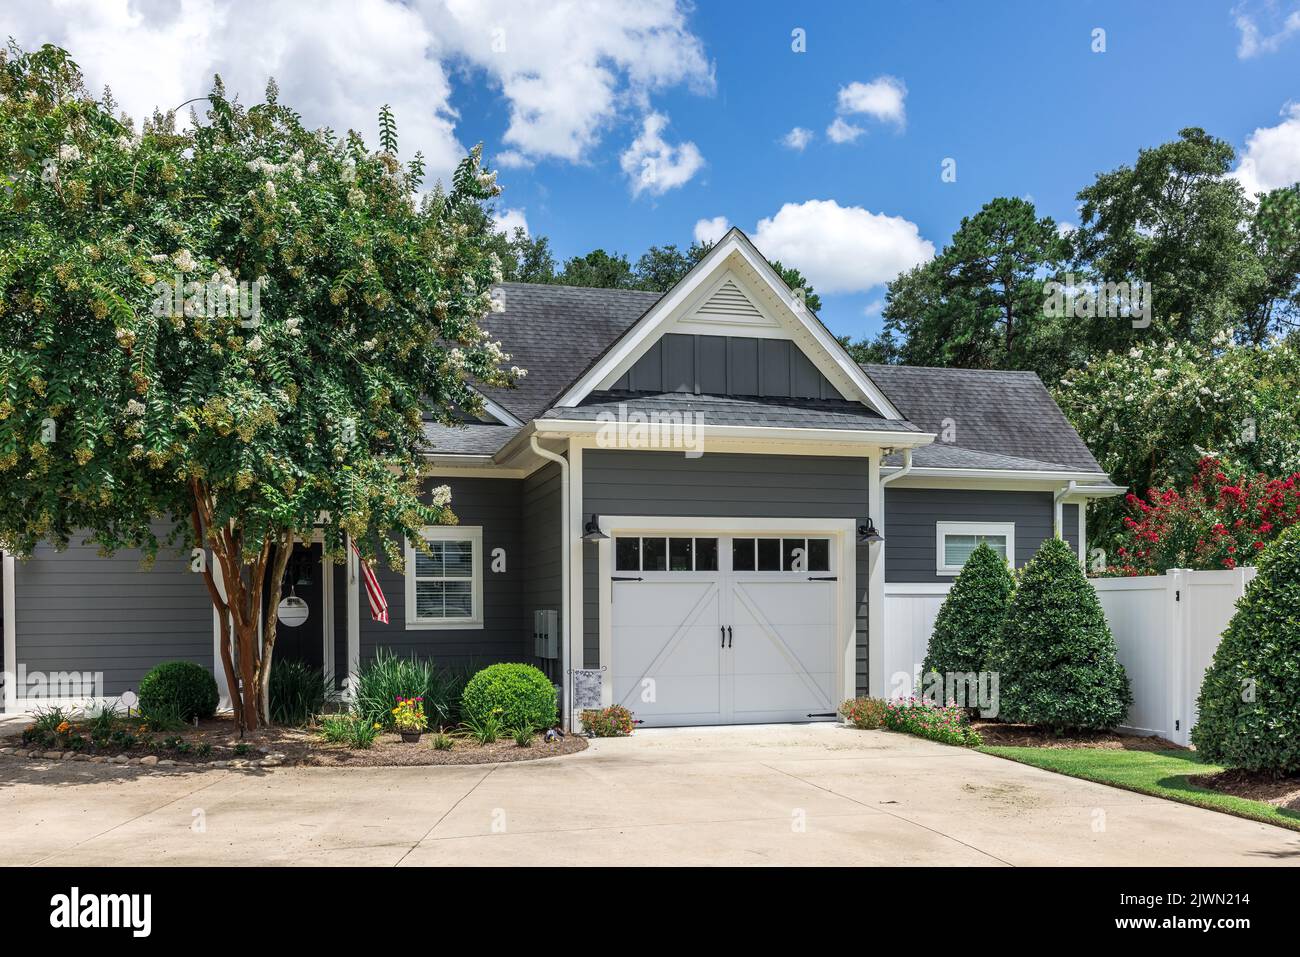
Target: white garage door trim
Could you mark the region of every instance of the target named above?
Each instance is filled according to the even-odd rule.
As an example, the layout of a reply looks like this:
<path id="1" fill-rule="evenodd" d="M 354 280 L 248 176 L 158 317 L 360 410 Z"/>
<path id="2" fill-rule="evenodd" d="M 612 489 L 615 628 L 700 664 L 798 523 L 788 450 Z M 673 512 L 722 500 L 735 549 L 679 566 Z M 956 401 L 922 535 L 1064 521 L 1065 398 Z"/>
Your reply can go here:
<path id="1" fill-rule="evenodd" d="M 602 525 L 611 538 L 598 542 L 599 641 L 602 670 L 602 702 L 606 707 L 613 703 L 614 648 L 613 643 L 613 542 L 617 536 L 647 535 L 738 536 L 748 537 L 812 535 L 830 537 L 836 577 L 834 602 L 836 646 L 834 687 L 838 688 L 841 698 L 852 698 L 856 690 L 856 631 L 855 598 L 857 577 L 856 558 L 856 519 L 672 517 L 607 515 L 602 515 Z"/>

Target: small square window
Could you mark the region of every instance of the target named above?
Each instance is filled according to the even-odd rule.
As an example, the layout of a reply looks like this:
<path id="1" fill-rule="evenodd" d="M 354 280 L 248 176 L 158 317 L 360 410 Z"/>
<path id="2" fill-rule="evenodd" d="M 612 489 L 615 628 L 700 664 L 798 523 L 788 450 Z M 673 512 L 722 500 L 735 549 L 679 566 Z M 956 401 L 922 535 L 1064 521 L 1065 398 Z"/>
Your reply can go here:
<path id="1" fill-rule="evenodd" d="M 642 571 L 665 571 L 668 567 L 667 538 L 642 538 Z"/>
<path id="2" fill-rule="evenodd" d="M 737 538 L 732 540 L 733 559 L 732 564 L 733 569 L 739 571 L 753 571 L 755 567 L 755 540 L 751 538 Z"/>
<path id="3" fill-rule="evenodd" d="M 693 571 L 693 540 L 689 538 L 670 538 L 669 543 L 669 571 Z"/>
<path id="4" fill-rule="evenodd" d="M 640 548 L 641 540 L 637 537 L 618 537 L 615 542 L 615 566 L 618 571 L 640 571 Z"/>
<path id="5" fill-rule="evenodd" d="M 1005 560 L 1011 561 L 1014 554 L 1014 523 L 939 522 L 937 526 L 937 575 L 958 575 L 974 550 L 984 543 Z"/>
<path id="6" fill-rule="evenodd" d="M 406 547 L 406 625 L 408 629 L 431 628 L 482 628 L 482 531 L 480 527 L 434 526 L 421 530 L 427 551 L 418 550 L 409 540 Z"/>
<path id="7" fill-rule="evenodd" d="M 818 539 L 808 539 L 808 570 L 815 572 L 830 571 L 830 539 L 820 538 Z"/>
<path id="8" fill-rule="evenodd" d="M 695 543 L 695 571 L 718 571 L 718 538 L 696 538 Z"/>
<path id="9" fill-rule="evenodd" d="M 762 538 L 757 540 L 757 571 L 781 571 L 781 540 L 774 538 Z"/>

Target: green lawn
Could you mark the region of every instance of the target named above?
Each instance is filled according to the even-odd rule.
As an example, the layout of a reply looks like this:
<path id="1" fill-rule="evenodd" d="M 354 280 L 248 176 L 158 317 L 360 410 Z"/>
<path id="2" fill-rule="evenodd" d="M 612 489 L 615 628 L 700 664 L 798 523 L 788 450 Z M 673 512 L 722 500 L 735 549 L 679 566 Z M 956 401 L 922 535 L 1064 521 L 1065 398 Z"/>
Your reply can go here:
<path id="1" fill-rule="evenodd" d="M 978 749 L 983 752 L 1059 773 L 1300 831 L 1300 811 L 1280 809 L 1264 802 L 1235 797 L 1194 785 L 1187 780 L 1190 775 L 1220 772 L 1221 767 L 1203 762 L 1195 752 L 1178 750 L 1139 751 L 1075 748 L 1044 748 L 989 746 Z"/>

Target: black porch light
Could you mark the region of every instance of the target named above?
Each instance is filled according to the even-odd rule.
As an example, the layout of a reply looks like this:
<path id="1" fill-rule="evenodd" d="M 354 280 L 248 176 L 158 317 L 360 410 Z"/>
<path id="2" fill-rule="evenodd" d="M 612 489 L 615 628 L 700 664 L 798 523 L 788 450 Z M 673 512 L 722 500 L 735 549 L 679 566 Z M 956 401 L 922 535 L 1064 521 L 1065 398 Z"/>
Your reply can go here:
<path id="1" fill-rule="evenodd" d="M 864 523 L 859 523 L 858 528 L 858 542 L 861 544 L 872 544 L 881 543 L 885 541 L 884 537 L 877 530 L 872 519 L 869 516 Z"/>
<path id="2" fill-rule="evenodd" d="M 585 542 L 596 542 L 608 540 L 609 536 L 602 531 L 600 527 L 598 514 L 593 513 L 589 521 L 585 524 L 582 539 Z"/>

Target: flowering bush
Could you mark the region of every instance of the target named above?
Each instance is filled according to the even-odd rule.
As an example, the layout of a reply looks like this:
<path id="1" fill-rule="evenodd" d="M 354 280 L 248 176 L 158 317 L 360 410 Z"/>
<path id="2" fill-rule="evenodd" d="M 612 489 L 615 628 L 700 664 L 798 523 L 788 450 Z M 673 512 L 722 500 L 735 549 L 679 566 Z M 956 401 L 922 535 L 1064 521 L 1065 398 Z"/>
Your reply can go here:
<path id="1" fill-rule="evenodd" d="M 631 735 L 635 724 L 631 711 L 622 706 L 614 705 L 607 708 L 584 710 L 581 715 L 582 727 L 591 735 L 597 737 L 610 737 Z"/>
<path id="2" fill-rule="evenodd" d="M 426 731 L 428 725 L 423 703 L 423 698 L 419 697 L 409 698 L 398 697 L 396 706 L 391 711 L 395 728 L 400 732 L 410 733 Z"/>
<path id="3" fill-rule="evenodd" d="M 943 743 L 965 746 L 980 746 L 983 742 L 978 732 L 971 727 L 966 710 L 953 703 L 943 706 L 932 705 L 917 697 L 911 697 L 904 699 L 896 699 L 885 703 L 883 711 L 883 723 L 887 729 L 913 734 Z"/>
<path id="4" fill-rule="evenodd" d="M 1300 471 L 1283 478 L 1229 476 L 1219 458 L 1202 458 L 1188 489 L 1150 490 L 1144 500 L 1132 494 L 1126 498 L 1132 513 L 1123 517 L 1124 541 L 1107 573 L 1114 575 L 1160 574 L 1170 568 L 1227 569 L 1254 564 L 1256 555 L 1290 526 L 1300 522 Z"/>
<path id="5" fill-rule="evenodd" d="M 839 714 L 850 724 L 855 728 L 869 730 L 881 727 L 887 703 L 883 699 L 868 697 L 858 697 L 846 700 L 839 708 Z"/>

